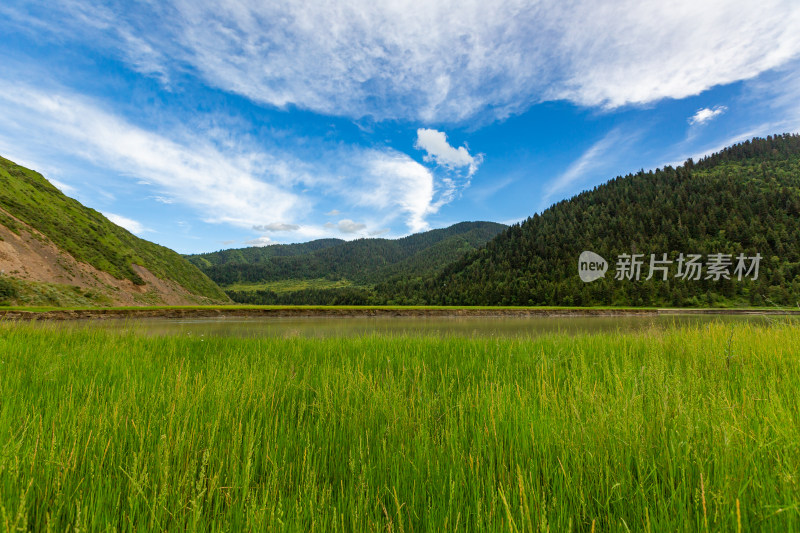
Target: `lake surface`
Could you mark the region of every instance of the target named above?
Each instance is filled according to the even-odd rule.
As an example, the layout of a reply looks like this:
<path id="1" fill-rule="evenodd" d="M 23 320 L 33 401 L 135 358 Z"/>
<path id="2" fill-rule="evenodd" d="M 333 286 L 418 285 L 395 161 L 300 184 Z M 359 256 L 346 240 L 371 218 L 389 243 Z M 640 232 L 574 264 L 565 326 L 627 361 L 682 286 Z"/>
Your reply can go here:
<path id="1" fill-rule="evenodd" d="M 237 317 L 198 319 L 123 319 L 55 322 L 41 323 L 43 327 L 84 327 L 117 330 L 130 330 L 149 335 L 212 336 L 229 337 L 301 337 L 309 338 L 348 337 L 368 335 L 413 336 L 510 337 L 514 338 L 531 337 L 553 333 L 575 334 L 580 333 L 625 332 L 685 325 L 701 325 L 716 322 L 735 324 L 749 323 L 759 325 L 789 320 L 800 324 L 800 318 L 752 315 L 663 315 L 657 316 L 527 317 L 320 317 L 296 318 L 243 318 Z"/>

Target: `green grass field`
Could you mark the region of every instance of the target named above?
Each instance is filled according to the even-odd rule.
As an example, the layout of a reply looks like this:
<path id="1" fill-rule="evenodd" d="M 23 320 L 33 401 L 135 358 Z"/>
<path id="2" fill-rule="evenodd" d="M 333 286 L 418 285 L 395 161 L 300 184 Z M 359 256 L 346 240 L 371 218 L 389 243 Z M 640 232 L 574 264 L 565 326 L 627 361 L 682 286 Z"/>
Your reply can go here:
<path id="1" fill-rule="evenodd" d="M 225 290 L 249 291 L 268 290 L 278 293 L 292 292 L 307 289 L 333 289 L 354 286 L 352 282 L 348 280 L 311 279 L 313 280 L 289 279 L 270 282 L 252 283 L 248 283 L 242 282 L 224 286 Z"/>
<path id="2" fill-rule="evenodd" d="M 545 337 L 527 340 L 444 338 L 245 339 L 231 338 L 156 337 L 83 328 L 45 328 L 0 322 L 0 529 L 70 531 L 626 531 L 800 531 L 800 328 L 778 322 L 762 326 L 716 325 L 625 334 Z"/>
<path id="3" fill-rule="evenodd" d="M 14 311 L 33 312 L 99 310 L 112 312 L 121 311 L 197 310 L 218 310 L 222 312 L 229 310 L 321 310 L 325 311 L 348 310 L 364 312 L 374 310 L 421 310 L 452 311 L 456 314 L 473 310 L 501 311 L 506 310 L 530 310 L 576 312 L 589 311 L 656 311 L 663 309 L 675 313 L 685 312 L 690 313 L 702 312 L 711 314 L 728 312 L 745 313 L 763 312 L 767 314 L 791 314 L 800 312 L 800 307 L 792 306 L 780 306 L 758 307 L 754 306 L 733 308 L 674 308 L 607 306 L 580 307 L 576 306 L 458 306 L 400 305 L 265 305 L 240 304 L 221 305 L 140 306 L 104 306 L 92 305 L 48 306 L 44 305 L 32 306 L 8 306 L 0 305 L 0 311 Z"/>

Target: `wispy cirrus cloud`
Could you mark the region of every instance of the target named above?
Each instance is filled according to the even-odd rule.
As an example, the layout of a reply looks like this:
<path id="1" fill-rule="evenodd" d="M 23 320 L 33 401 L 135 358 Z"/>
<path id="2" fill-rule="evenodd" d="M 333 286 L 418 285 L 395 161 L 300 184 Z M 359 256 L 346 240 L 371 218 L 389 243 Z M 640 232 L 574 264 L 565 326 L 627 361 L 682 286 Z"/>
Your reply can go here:
<path id="1" fill-rule="evenodd" d="M 744 104 L 749 107 L 758 107 L 759 101 L 763 107 L 757 111 L 757 119 L 762 126 L 760 134 L 767 134 L 779 132 L 792 132 L 800 131 L 800 59 L 759 78 L 745 83 L 745 89 Z M 772 118 L 767 123 L 763 122 L 766 117 Z"/>
<path id="2" fill-rule="evenodd" d="M 315 161 L 308 162 L 286 150 L 270 149 L 228 140 L 223 147 L 201 132 L 177 132 L 173 135 L 147 130 L 106 109 L 98 102 L 67 92 L 46 92 L 29 86 L 0 82 L 0 148 L 8 155 L 34 147 L 36 143 L 54 149 L 63 156 L 78 157 L 129 179 L 131 184 L 148 189 L 145 197 L 164 204 L 170 203 L 193 207 L 206 222 L 229 224 L 262 233 L 291 233 L 300 238 L 315 238 L 339 234 L 358 235 L 381 230 L 393 222 L 402 221 L 410 231 L 428 229 L 427 217 L 451 200 L 455 186 L 446 177 L 440 178 L 430 169 L 403 153 L 387 148 L 380 149 L 333 145 L 315 147 Z M 318 197 L 339 198 L 338 204 L 357 209 L 366 222 L 354 223 L 345 220 L 331 228 L 315 220 L 313 207 Z M 28 132 L 36 132 L 34 138 L 27 138 Z"/>
<path id="3" fill-rule="evenodd" d="M 729 110 L 727 106 L 717 106 L 710 108 L 702 108 L 689 119 L 690 126 L 689 133 L 685 139 L 668 148 L 659 160 L 654 160 L 651 166 L 669 165 L 674 167 L 681 165 L 689 158 L 696 160 L 720 151 L 727 147 L 756 137 L 785 132 L 795 132 L 800 130 L 800 61 L 794 61 L 788 65 L 743 84 L 743 91 Z M 702 126 L 724 113 L 733 113 L 746 109 L 748 113 L 726 128 L 722 135 L 713 135 L 698 142 L 697 136 L 698 126 Z M 697 123 L 692 123 L 695 117 L 702 119 Z"/>
<path id="4" fill-rule="evenodd" d="M 261 232 L 291 232 L 300 229 L 300 226 L 296 224 L 283 223 L 277 222 L 267 224 L 255 225 L 252 228 L 253 230 Z"/>
<path id="5" fill-rule="evenodd" d="M 154 184 L 174 198 L 202 210 L 207 220 L 249 227 L 263 216 L 264 206 L 268 206 L 279 219 L 294 209 L 302 209 L 305 200 L 268 182 L 270 175 L 264 175 L 258 170 L 269 163 L 269 158 L 263 154 L 232 151 L 225 153 L 201 138 L 193 138 L 191 146 L 140 128 L 92 103 L 75 95 L 46 93 L 30 87 L 0 83 L 0 106 L 3 110 L 0 122 L 8 132 L 23 123 L 36 131 L 41 141 L 64 146 L 65 151 L 75 153 L 97 164 Z"/>
<path id="6" fill-rule="evenodd" d="M 33 41 L 43 41 L 50 38 L 58 42 L 87 39 L 95 46 L 115 55 L 124 61 L 135 71 L 158 78 L 165 83 L 169 82 L 168 72 L 170 60 L 163 52 L 156 48 L 161 45 L 149 35 L 135 29 L 137 23 L 119 15 L 123 11 L 132 15 L 136 10 L 114 9 L 103 2 L 79 0 L 56 0 L 52 2 L 27 2 L 14 5 L 0 5 L 0 14 L 5 22 L 16 31 L 24 32 Z"/>
<path id="7" fill-rule="evenodd" d="M 113 223 L 126 229 L 132 233 L 139 235 L 152 230 L 147 229 L 142 223 L 128 217 L 108 212 L 104 212 L 103 215 Z"/>
<path id="8" fill-rule="evenodd" d="M 125 9 L 113 10 L 97 0 L 38 1 L 4 9 L 11 21 L 48 28 L 59 38 L 103 39 L 135 69 L 165 79 L 174 71 L 194 70 L 213 86 L 274 106 L 294 105 L 324 114 L 353 117 L 398 118 L 429 122 L 466 120 L 483 113 L 499 119 L 544 100 L 567 100 L 580 105 L 611 108 L 697 94 L 713 86 L 749 79 L 786 63 L 800 54 L 800 5 L 794 0 L 765 0 L 759 4 L 758 16 L 752 16 L 752 3 L 742 0 L 651 2 L 620 0 L 613 2 L 511 0 L 499 3 L 454 0 L 386 2 L 355 0 L 332 3 L 320 0 L 298 3 L 194 0 L 174 0 L 157 4 L 144 0 L 127 3 Z"/>
<path id="9" fill-rule="evenodd" d="M 63 193 L 69 195 L 73 194 L 78 191 L 72 186 L 54 178 L 48 176 L 47 180 Z"/>
<path id="10" fill-rule="evenodd" d="M 233 225 L 267 242 L 335 236 L 349 238 L 391 232 L 424 230 L 445 205 L 455 200 L 479 167 L 488 174 L 498 171 L 465 143 L 449 140 L 445 132 L 502 119 L 544 101 L 559 100 L 606 111 L 629 105 L 648 104 L 629 112 L 645 115 L 659 99 L 682 98 L 708 90 L 729 91 L 683 108 L 676 121 L 690 133 L 669 152 L 694 154 L 700 146 L 716 146 L 720 128 L 702 126 L 725 114 L 725 134 L 797 130 L 800 114 L 796 87 L 800 48 L 800 4 L 793 0 L 763 0 L 756 18 L 744 0 L 654 2 L 571 0 L 511 0 L 490 4 L 469 0 L 370 2 L 363 0 L 288 2 L 153 0 L 28 0 L 0 5 L 0 34 L 11 36 L 0 87 L 0 149 L 5 155 L 24 154 L 40 169 L 86 194 L 85 168 L 97 175 L 107 171 L 115 180 L 99 207 L 120 213 L 136 212 L 117 207 L 126 200 L 172 203 L 171 213 L 191 207 L 202 221 Z M 622 114 L 586 113 L 614 130 L 590 147 L 594 128 L 575 135 L 571 145 L 589 146 L 570 164 L 547 172 L 557 177 L 542 187 L 543 203 L 570 195 L 591 182 L 617 173 L 626 139 Z M 64 67 L 41 51 L 58 49 L 71 58 L 88 51 L 104 67 L 73 64 Z M 476 196 L 498 194 L 510 179 L 493 183 L 490 174 Z M 761 106 L 744 106 L 738 97 L 757 84 Z M 322 132 L 330 123 L 360 126 L 360 134 Z M 298 126 L 292 131 L 274 135 L 284 117 Z M 496 154 L 503 138 L 474 148 Z M 38 70 L 25 80 L 11 70 Z M 68 158 L 90 164 L 59 167 Z M 519 140 L 521 130 L 511 130 L 506 139 Z M 215 121 L 228 110 L 231 122 Z M 731 106 L 704 107 L 710 100 Z M 344 121 L 320 115 L 344 116 L 354 121 Z M 411 138 L 397 140 L 404 129 Z"/>
<path id="11" fill-rule="evenodd" d="M 686 142 L 678 143 L 677 145 L 670 148 L 670 153 L 662 157 L 661 161 L 655 161 L 653 165 L 657 167 L 664 166 L 670 166 L 675 167 L 683 165 L 690 158 L 696 161 L 720 151 L 730 146 L 753 138 L 759 136 L 763 136 L 772 132 L 772 125 L 769 123 L 763 123 L 756 125 L 741 129 L 724 137 L 716 139 L 698 147 L 688 148 Z"/>
<path id="12" fill-rule="evenodd" d="M 593 144 L 568 166 L 566 170 L 544 186 L 544 192 L 539 205 L 540 210 L 548 207 L 551 201 L 560 196 L 570 196 L 578 192 L 592 178 L 609 179 L 602 172 L 608 168 L 613 158 L 608 157 L 610 152 L 623 153 L 638 136 L 640 132 L 624 133 L 619 129 L 613 129 Z"/>

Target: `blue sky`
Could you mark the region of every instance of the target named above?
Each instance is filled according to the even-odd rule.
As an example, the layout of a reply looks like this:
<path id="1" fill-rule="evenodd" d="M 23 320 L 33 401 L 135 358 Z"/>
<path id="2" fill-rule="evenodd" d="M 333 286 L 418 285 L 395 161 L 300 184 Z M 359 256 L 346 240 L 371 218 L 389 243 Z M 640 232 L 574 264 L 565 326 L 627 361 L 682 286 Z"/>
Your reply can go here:
<path id="1" fill-rule="evenodd" d="M 752 1 L 656 1 L 372 2 L 364 0 L 283 2 L 180 0 L 167 1 L 13 0 L 0 6 L 0 155 L 39 171 L 68 194 L 144 238 L 186 253 L 323 238 L 397 237 L 466 220 L 519 221 L 556 202 L 619 175 L 697 158 L 749 137 L 800 131 L 800 6 L 796 0 L 760 2 L 755 16 Z"/>

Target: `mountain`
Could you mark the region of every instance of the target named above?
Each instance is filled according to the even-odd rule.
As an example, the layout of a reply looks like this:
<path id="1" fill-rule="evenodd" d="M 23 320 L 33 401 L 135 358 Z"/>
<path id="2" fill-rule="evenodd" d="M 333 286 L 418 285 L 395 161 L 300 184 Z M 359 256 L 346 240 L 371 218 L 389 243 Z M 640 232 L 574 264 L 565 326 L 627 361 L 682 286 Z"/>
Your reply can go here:
<path id="1" fill-rule="evenodd" d="M 237 302 L 268 304 L 277 303 L 371 303 L 371 287 L 400 275 L 418 277 L 435 274 L 447 265 L 481 246 L 507 227 L 503 225 L 490 222 L 463 222 L 446 228 L 433 230 L 394 240 L 377 238 L 343 241 L 335 239 L 324 239 L 301 244 L 276 245 L 187 256 L 188 260 L 201 269 L 213 280 L 227 289 L 229 295 Z"/>
<path id="2" fill-rule="evenodd" d="M 0 290 L 0 302 L 33 305 L 138 305 L 219 303 L 230 301 L 219 287 L 194 266 L 174 251 L 139 238 L 111 222 L 101 214 L 64 195 L 40 174 L 0 157 Z"/>
<path id="3" fill-rule="evenodd" d="M 58 191 L 40 175 L 0 157 L 0 301 L 34 304 L 124 304 L 195 303 L 228 301 L 214 280 L 236 301 L 263 304 L 577 305 L 694 306 L 800 305 L 800 134 L 783 134 L 739 143 L 696 162 L 619 177 L 559 203 L 511 228 L 490 222 L 467 222 L 398 239 L 319 240 L 306 243 L 229 250 L 183 257 L 170 250 L 138 238 Z M 583 282 L 577 264 L 583 252 L 592 252 L 595 266 L 608 269 L 598 280 Z M 702 270 L 697 278 L 683 276 L 694 253 Z M 633 276 L 623 261 L 641 260 L 641 276 Z M 758 262 L 758 276 L 751 268 Z"/>
<path id="4" fill-rule="evenodd" d="M 379 302 L 453 305 L 640 305 L 644 306 L 797 305 L 800 300 L 800 135 L 784 134 L 740 143 L 696 162 L 620 177 L 554 205 L 540 214 L 512 226 L 479 249 L 469 253 L 437 273 L 422 277 L 406 276 L 380 284 L 376 287 Z M 578 259 L 583 251 L 592 251 L 608 261 L 608 272 L 601 278 L 586 284 L 578 276 Z M 616 279 L 621 254 L 642 254 L 641 279 Z M 681 252 L 687 260 L 689 254 L 700 254 L 704 269 L 699 280 L 677 277 Z M 741 253 L 748 269 L 755 261 L 746 260 L 760 254 L 758 279 L 754 271 L 740 280 L 734 273 Z M 651 254 L 661 261 L 665 252 L 669 261 L 666 282 L 661 271 L 648 281 Z M 707 265 L 731 260 L 732 264 L 723 269 L 731 279 L 714 275 Z M 730 254 L 730 258 L 708 257 L 712 254 Z"/>
<path id="5" fill-rule="evenodd" d="M 320 239 L 304 243 L 273 245 L 262 247 L 253 247 L 223 250 L 216 252 L 185 256 L 189 261 L 202 269 L 208 269 L 212 267 L 237 264 L 242 265 L 264 263 L 273 257 L 284 257 L 302 255 L 345 243 L 345 240 L 330 238 L 332 239 Z"/>

